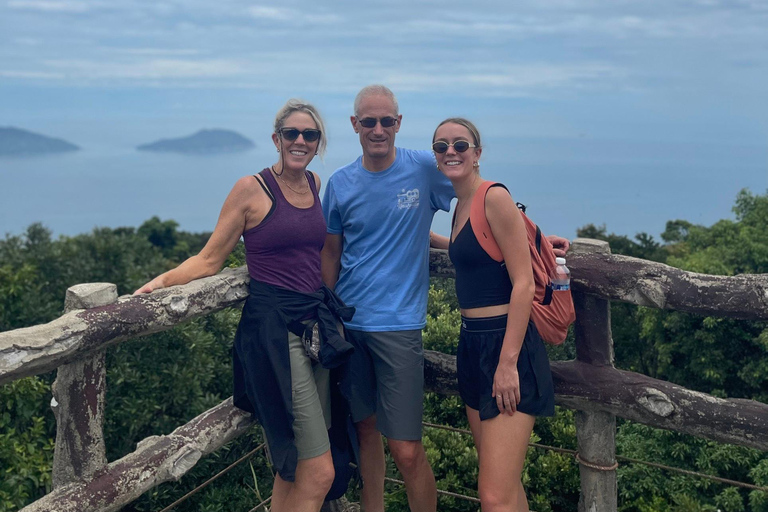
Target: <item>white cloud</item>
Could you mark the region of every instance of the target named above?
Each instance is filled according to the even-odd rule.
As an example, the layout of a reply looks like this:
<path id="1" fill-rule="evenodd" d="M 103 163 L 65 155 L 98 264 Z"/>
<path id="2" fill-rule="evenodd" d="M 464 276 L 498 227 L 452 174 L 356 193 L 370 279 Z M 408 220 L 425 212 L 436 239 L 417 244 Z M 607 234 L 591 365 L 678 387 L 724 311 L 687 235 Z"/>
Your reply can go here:
<path id="1" fill-rule="evenodd" d="M 281 8 L 264 6 L 253 6 L 248 9 L 249 14 L 256 18 L 263 19 L 268 19 L 282 21 L 291 20 L 291 10 L 285 8 Z"/>
<path id="2" fill-rule="evenodd" d="M 54 60 L 44 62 L 47 66 L 59 70 L 69 78 L 84 79 L 144 79 L 155 80 L 162 79 L 235 77 L 243 74 L 247 66 L 235 61 L 221 59 L 201 60 L 155 59 L 145 61 L 124 63 L 81 60 Z"/>
<path id="3" fill-rule="evenodd" d="M 42 40 L 36 38 L 26 37 L 14 38 L 13 43 L 18 45 L 34 47 L 42 45 Z"/>
<path id="4" fill-rule="evenodd" d="M 570 89 L 596 84 L 615 83 L 617 79 L 621 79 L 627 74 L 624 70 L 607 65 L 587 63 L 580 65 L 565 65 L 537 64 L 514 66 L 490 66 L 484 70 L 476 70 L 461 74 L 451 72 L 441 73 L 429 68 L 417 73 L 396 73 L 386 78 L 385 82 L 400 90 L 423 91 L 435 90 L 468 91 L 474 93 L 481 91 L 487 94 L 510 96 L 536 96 L 547 90 L 559 88 Z"/>
<path id="5" fill-rule="evenodd" d="M 152 56 L 157 55 L 186 56 L 198 55 L 202 53 L 200 50 L 192 49 L 155 48 L 128 48 L 104 47 L 101 49 L 109 53 L 132 55 L 147 55 Z"/>
<path id="6" fill-rule="evenodd" d="M 342 19 L 339 15 L 331 14 L 311 13 L 304 10 L 259 5 L 248 7 L 247 12 L 253 17 L 260 20 L 266 20 L 296 23 L 328 24 L 338 22 Z"/>
<path id="7" fill-rule="evenodd" d="M 48 80 L 53 79 L 59 80 L 65 78 L 65 74 L 61 73 L 34 71 L 2 70 L 0 70 L 0 77 L 16 79 L 44 79 Z"/>
<path id="8" fill-rule="evenodd" d="M 16 9 L 31 10 L 49 12 L 60 12 L 81 13 L 90 10 L 89 4 L 85 2 L 76 0 L 9 0 L 7 4 L 9 8 Z"/>

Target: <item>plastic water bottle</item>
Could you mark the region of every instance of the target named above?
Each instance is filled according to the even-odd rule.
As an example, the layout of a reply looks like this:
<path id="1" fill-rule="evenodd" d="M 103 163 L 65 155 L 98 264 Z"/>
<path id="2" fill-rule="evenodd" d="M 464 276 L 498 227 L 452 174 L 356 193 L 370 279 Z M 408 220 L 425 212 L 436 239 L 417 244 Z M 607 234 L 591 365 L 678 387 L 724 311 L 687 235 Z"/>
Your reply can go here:
<path id="1" fill-rule="evenodd" d="M 565 291 L 570 290 L 570 271 L 566 265 L 566 259 L 558 256 L 556 259 L 557 266 L 554 271 L 551 281 L 552 283 L 553 291 Z"/>

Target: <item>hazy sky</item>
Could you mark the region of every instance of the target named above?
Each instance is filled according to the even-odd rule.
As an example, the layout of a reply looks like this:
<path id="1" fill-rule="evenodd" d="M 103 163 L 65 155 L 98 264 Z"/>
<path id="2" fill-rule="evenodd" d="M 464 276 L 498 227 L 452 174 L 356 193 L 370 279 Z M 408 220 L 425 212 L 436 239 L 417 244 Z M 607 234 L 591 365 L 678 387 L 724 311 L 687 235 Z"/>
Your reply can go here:
<path id="1" fill-rule="evenodd" d="M 353 96 L 362 85 L 379 82 L 389 85 L 398 95 L 404 120 L 399 141 L 426 148 L 437 121 L 456 114 L 474 119 L 483 134 L 501 141 L 526 138 L 583 140 L 610 149 L 610 141 L 694 144 L 673 158 L 697 157 L 697 147 L 720 148 L 718 158 L 726 161 L 748 147 L 751 167 L 760 166 L 757 193 L 764 193 L 768 181 L 768 0 L 662 0 L 418 1 L 360 2 L 356 1 L 296 2 L 88 0 L 0 0 L 0 125 L 12 125 L 67 139 L 84 147 L 140 144 L 161 137 L 183 136 L 206 126 L 235 129 L 266 145 L 273 113 L 288 97 L 298 96 L 318 104 L 328 123 L 330 162 L 347 162 L 360 153 L 348 122 Z M 723 204 L 733 204 L 731 189 Z"/>

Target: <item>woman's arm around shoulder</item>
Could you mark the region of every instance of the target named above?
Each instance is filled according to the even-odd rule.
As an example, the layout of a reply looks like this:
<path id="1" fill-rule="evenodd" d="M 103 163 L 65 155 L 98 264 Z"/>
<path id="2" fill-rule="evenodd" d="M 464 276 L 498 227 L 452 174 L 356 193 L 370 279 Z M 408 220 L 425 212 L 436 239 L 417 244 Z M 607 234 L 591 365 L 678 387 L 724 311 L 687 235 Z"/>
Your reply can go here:
<path id="1" fill-rule="evenodd" d="M 196 255 L 189 258 L 173 269 L 153 279 L 134 292 L 134 294 L 149 293 L 157 289 L 175 285 L 185 284 L 195 279 L 212 275 L 218 272 L 244 232 L 248 218 L 260 215 L 264 201 L 259 199 L 266 196 L 252 175 L 246 176 L 237 181 L 226 199 L 222 208 L 214 231 L 203 249 Z"/>
<path id="2" fill-rule="evenodd" d="M 430 247 L 436 249 L 447 250 L 449 249 L 450 239 L 443 235 L 430 231 L 429 235 Z"/>

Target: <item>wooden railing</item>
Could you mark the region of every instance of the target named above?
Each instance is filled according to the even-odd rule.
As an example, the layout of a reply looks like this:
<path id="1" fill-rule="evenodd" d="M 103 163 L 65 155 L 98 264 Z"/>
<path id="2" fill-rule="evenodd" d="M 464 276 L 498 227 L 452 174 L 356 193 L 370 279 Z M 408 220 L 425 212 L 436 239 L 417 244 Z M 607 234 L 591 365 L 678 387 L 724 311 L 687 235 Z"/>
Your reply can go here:
<path id="1" fill-rule="evenodd" d="M 73 286 L 67 292 L 64 316 L 47 324 L 0 333 L 0 384 L 58 369 L 52 404 L 58 422 L 51 493 L 24 508 L 22 512 L 45 511 L 71 512 L 116 511 L 151 488 L 184 475 L 198 460 L 246 431 L 253 423 L 248 414 L 234 407 L 230 398 L 165 436 L 154 436 L 139 442 L 136 451 L 112 463 L 106 460 L 102 430 L 105 386 L 104 348 L 131 338 L 169 329 L 184 321 L 234 305 L 246 297 L 248 274 L 243 267 L 187 284 L 160 290 L 149 295 L 117 297 L 115 285 L 98 283 Z M 575 240 L 568 258 L 577 317 L 575 328 L 577 358 L 573 361 L 552 363 L 557 403 L 575 410 L 581 480 L 580 510 L 616 511 L 617 501 L 615 445 L 616 417 L 726 443 L 768 450 L 768 405 L 749 400 L 717 398 L 639 374 L 614 369 L 609 300 L 708 315 L 750 319 L 768 319 L 768 275 L 714 276 L 687 272 L 657 263 L 611 254 L 607 242 L 581 239 Z M 425 372 L 427 389 L 442 394 L 456 394 L 455 357 L 427 350 Z M 444 251 L 431 251 L 430 269 L 433 276 L 453 277 L 453 269 Z"/>

